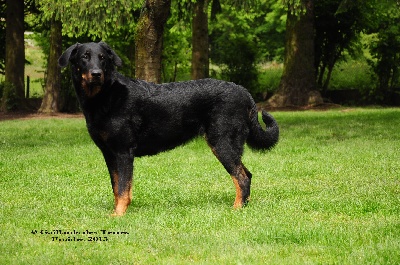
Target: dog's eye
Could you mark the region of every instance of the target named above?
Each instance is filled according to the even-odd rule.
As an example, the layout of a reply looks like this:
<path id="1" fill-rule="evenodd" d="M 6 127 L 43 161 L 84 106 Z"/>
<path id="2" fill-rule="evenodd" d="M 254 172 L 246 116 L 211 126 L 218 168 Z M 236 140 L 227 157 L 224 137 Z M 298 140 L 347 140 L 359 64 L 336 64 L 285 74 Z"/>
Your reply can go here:
<path id="1" fill-rule="evenodd" d="M 83 54 L 81 57 L 81 58 L 86 59 L 88 59 L 88 55 L 87 54 Z"/>
<path id="2" fill-rule="evenodd" d="M 100 54 L 99 57 L 100 60 L 104 60 L 105 58 L 106 57 L 102 54 Z"/>

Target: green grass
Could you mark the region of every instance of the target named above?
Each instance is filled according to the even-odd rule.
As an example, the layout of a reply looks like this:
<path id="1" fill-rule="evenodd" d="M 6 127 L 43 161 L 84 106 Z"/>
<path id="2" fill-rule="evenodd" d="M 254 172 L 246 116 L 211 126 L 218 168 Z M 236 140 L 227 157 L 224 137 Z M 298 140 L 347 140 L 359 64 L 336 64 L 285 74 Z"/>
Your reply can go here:
<path id="1" fill-rule="evenodd" d="M 232 181 L 202 139 L 197 139 L 185 146 L 151 157 L 139 158 L 135 160 L 134 201 L 123 218 L 111 218 L 113 197 L 106 167 L 101 155 L 87 135 L 84 119 L 44 119 L 0 121 L 0 264 L 324 264 L 400 264 L 400 109 L 357 109 L 334 110 L 323 112 L 273 112 L 281 127 L 281 140 L 274 150 L 265 154 L 246 149 L 243 162 L 253 172 L 252 197 L 249 206 L 241 210 L 232 210 L 235 193 Z M 75 236 L 87 240 L 82 242 L 58 242 L 51 239 L 55 236 L 65 239 L 74 235 L 52 235 L 44 233 L 59 229 L 66 231 L 92 231 L 104 240 L 106 235 L 108 241 L 87 242 L 89 234 Z M 101 230 L 130 233 L 102 235 Z"/>

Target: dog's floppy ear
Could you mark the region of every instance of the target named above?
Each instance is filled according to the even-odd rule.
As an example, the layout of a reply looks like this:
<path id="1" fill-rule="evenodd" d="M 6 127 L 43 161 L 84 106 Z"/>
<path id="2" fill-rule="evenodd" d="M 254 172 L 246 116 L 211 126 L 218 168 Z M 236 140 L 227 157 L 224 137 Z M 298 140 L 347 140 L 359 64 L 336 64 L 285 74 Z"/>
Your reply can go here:
<path id="1" fill-rule="evenodd" d="M 105 42 L 101 41 L 100 43 L 99 41 L 99 45 L 105 49 L 112 60 L 114 64 L 115 65 L 119 67 L 122 66 L 122 60 L 120 58 Z"/>
<path id="2" fill-rule="evenodd" d="M 79 43 L 77 43 L 71 46 L 62 54 L 58 60 L 58 63 L 60 67 L 66 67 L 68 64 L 72 53 L 72 55 L 76 53 L 76 49 L 82 44 Z"/>

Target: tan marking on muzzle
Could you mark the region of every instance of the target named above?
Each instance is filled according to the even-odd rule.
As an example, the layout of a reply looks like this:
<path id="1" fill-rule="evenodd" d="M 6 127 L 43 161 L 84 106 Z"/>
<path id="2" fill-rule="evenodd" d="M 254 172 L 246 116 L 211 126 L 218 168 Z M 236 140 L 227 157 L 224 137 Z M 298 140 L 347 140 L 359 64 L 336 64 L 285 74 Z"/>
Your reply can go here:
<path id="1" fill-rule="evenodd" d="M 92 80 L 92 77 L 90 73 L 82 73 L 82 79 L 81 86 L 85 93 L 88 97 L 92 97 L 99 93 L 101 90 L 101 86 L 97 86 L 90 88 L 89 84 Z M 101 75 L 101 79 L 100 77 L 102 84 L 104 81 L 104 75 Z"/>

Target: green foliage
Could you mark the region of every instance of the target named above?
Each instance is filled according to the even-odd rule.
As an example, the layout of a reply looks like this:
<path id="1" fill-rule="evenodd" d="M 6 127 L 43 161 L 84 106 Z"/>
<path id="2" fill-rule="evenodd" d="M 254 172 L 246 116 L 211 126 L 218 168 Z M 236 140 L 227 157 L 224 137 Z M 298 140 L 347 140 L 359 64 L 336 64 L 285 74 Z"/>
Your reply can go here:
<path id="1" fill-rule="evenodd" d="M 276 60 L 280 61 L 283 57 L 283 48 L 286 17 L 285 11 L 283 5 L 275 1 L 267 0 L 249 6 L 246 8 L 239 8 L 234 5 L 222 5 L 222 13 L 218 15 L 216 19 L 211 21 L 210 30 L 211 28 L 211 53 L 210 55 L 212 63 L 217 64 L 221 72 L 221 77 L 242 85 L 248 89 L 254 95 L 257 93 L 265 91 L 265 86 L 259 83 L 259 74 L 257 65 L 269 61 Z"/>
<path id="2" fill-rule="evenodd" d="M 260 87 L 264 93 L 265 92 L 266 92 L 271 95 L 278 89 L 283 70 L 283 68 L 282 64 L 279 64 L 275 62 L 271 62 L 273 63 L 268 63 L 264 64 L 259 67 L 259 79 Z"/>
<path id="3" fill-rule="evenodd" d="M 370 90 L 374 88 L 374 82 L 376 77 L 373 76 L 373 71 L 369 66 L 366 60 L 362 58 L 358 58 L 357 60 L 351 59 L 344 61 L 339 62 L 334 69 L 332 73 L 332 78 L 329 87 L 330 90 L 353 89 L 361 91 L 363 95 L 367 95 Z"/>
<path id="4" fill-rule="evenodd" d="M 134 34 L 133 32 L 136 25 L 137 24 L 133 23 L 126 27 L 117 31 L 112 32 L 104 41 L 112 47 L 116 52 L 123 62 L 122 67 L 118 68 L 118 72 L 119 71 L 128 76 L 133 77 L 135 76 L 135 55 Z"/>
<path id="5" fill-rule="evenodd" d="M 140 8 L 142 1 L 118 0 L 104 0 L 100 1 L 80 0 L 55 1 L 51 0 L 37 0 L 38 3 L 43 14 L 44 20 L 50 21 L 53 16 L 57 19 L 62 21 L 63 25 L 63 35 L 66 35 L 71 38 L 74 37 L 86 36 L 92 39 L 106 39 L 111 33 L 119 30 L 125 27 L 129 27 L 134 20 L 135 11 Z"/>
<path id="6" fill-rule="evenodd" d="M 191 55 L 191 29 L 190 24 L 186 23 L 185 21 L 178 18 L 178 10 L 174 5 L 171 10 L 171 14 L 166 24 L 163 39 L 162 71 L 162 82 L 169 82 L 184 79 L 189 79 Z"/>
<path id="7" fill-rule="evenodd" d="M 279 61 L 283 61 L 283 47 L 285 35 L 286 21 L 286 12 L 284 7 L 280 1 L 266 0 L 258 3 L 250 8 L 244 9 L 229 5 L 222 5 L 222 12 L 217 19 L 210 21 L 211 34 L 216 30 L 220 30 L 223 34 L 225 30 L 229 31 L 231 35 L 244 35 L 247 42 L 253 42 L 253 44 L 256 48 L 256 63 L 269 62 L 274 60 Z M 222 49 L 225 47 L 218 47 Z"/>
<path id="8" fill-rule="evenodd" d="M 255 63 L 255 55 L 256 53 L 254 45 L 241 36 L 228 36 L 220 36 L 213 44 L 214 48 L 211 57 L 214 63 L 220 66 L 222 79 L 228 80 L 243 86 L 253 93 L 257 92 L 258 84 L 258 75 Z M 222 45 L 224 49 L 219 49 Z"/>
<path id="9" fill-rule="evenodd" d="M 370 102 L 390 103 L 394 95 L 400 95 L 399 44 L 399 5 L 397 0 L 380 1 L 376 0 L 325 0 L 315 1 L 316 27 L 316 64 L 320 66 L 321 77 L 326 78 L 328 70 L 322 70 L 322 65 L 332 69 L 332 84 L 327 88 L 336 89 L 346 83 L 346 73 L 339 71 L 347 64 L 351 70 L 358 63 L 348 62 L 338 65 L 339 70 L 332 66 L 344 59 L 349 55 L 360 63 L 365 71 L 356 75 L 364 77 L 357 78 L 360 84 L 356 87 L 369 97 Z M 272 91 L 277 78 L 268 80 L 268 74 L 260 73 L 260 66 L 272 61 L 282 62 L 287 9 L 293 12 L 303 12 L 305 0 L 286 0 L 282 1 L 264 0 L 261 1 L 228 1 L 218 5 L 222 1 L 212 1 L 209 5 L 209 24 L 211 35 L 211 61 L 218 67 L 210 67 L 222 72 L 213 75 L 242 84 L 254 94 L 267 90 Z M 114 48 L 124 61 L 124 67 L 118 70 L 129 76 L 134 76 L 134 37 L 137 20 L 144 0 L 137 1 L 121 0 L 100 1 L 78 0 L 54 1 L 49 0 L 35 0 L 42 14 L 38 15 L 32 1 L 26 1 L 26 27 L 40 33 L 41 45 L 47 51 L 47 32 L 50 19 L 54 16 L 63 22 L 64 48 L 77 41 L 81 42 L 105 40 Z M 163 67 L 163 81 L 188 79 L 191 56 L 190 43 L 191 30 L 190 25 L 191 10 L 194 0 L 182 0 L 173 2 L 171 13 L 164 36 Z M 369 78 L 364 78 L 366 73 L 370 74 L 371 70 L 364 68 L 364 59 L 359 52 L 361 48 L 370 50 L 369 63 L 373 72 Z M 365 34 L 374 34 L 375 38 L 361 46 L 359 35 L 361 31 Z M 0 16 L 4 18 L 5 4 L 4 0 L 0 6 Z M 5 20 L 0 19 L 0 30 L 4 30 Z M 0 47 L 2 38 L 6 34 L 0 34 Z M 354 80 L 351 75 L 347 80 Z M 217 10 L 221 13 L 216 17 Z M 368 88 L 367 81 L 371 83 Z"/>
<path id="10" fill-rule="evenodd" d="M 136 159 L 133 195 L 133 202 L 125 216 L 120 218 L 111 218 L 113 199 L 108 173 L 101 153 L 90 139 L 83 119 L 40 119 L 5 121 L 0 122 L 0 218 L 2 239 L 0 243 L 0 260 L 6 264 L 204 264 L 399 264 L 400 260 L 399 149 L 400 109 L 341 109 L 323 112 L 273 112 L 281 127 L 281 142 L 269 153 L 254 152 L 246 148 L 243 162 L 253 174 L 252 187 L 252 198 L 248 206 L 240 211 L 231 209 L 235 194 L 231 179 L 214 156 L 203 139 L 199 138 L 182 147 L 155 156 Z M 108 241 L 62 242 L 52 241 L 52 236 L 67 238 L 74 235 L 58 235 L 40 234 L 40 230 L 52 231 L 54 229 L 69 231 L 96 231 L 104 230 L 130 233 L 125 235 L 108 235 Z"/>
<path id="11" fill-rule="evenodd" d="M 286 12 L 284 7 L 280 1 L 266 0 L 261 3 L 255 10 L 257 15 L 254 22 L 253 27 L 257 36 L 257 42 L 258 48 L 257 61 L 258 63 L 275 61 L 282 62 L 284 53 L 284 42 L 286 26 Z"/>
<path id="12" fill-rule="evenodd" d="M 305 12 L 305 5 L 307 1 L 308 0 L 281 0 L 282 4 L 285 5 L 287 10 L 293 14 L 299 14 L 303 12 Z"/>
<path id="13" fill-rule="evenodd" d="M 258 86 L 257 75 L 257 70 L 255 65 L 256 59 L 256 46 L 255 41 L 256 37 L 254 33 L 250 33 L 250 22 L 254 19 L 255 14 L 251 12 L 247 12 L 243 10 L 238 10 L 233 7 L 225 6 L 222 14 L 218 16 L 218 23 L 212 28 L 211 43 L 211 52 L 210 56 L 213 63 L 217 64 L 221 69 L 222 78 L 236 83 L 242 85 L 252 92 L 256 92 Z"/>
<path id="14" fill-rule="evenodd" d="M 378 78 L 377 90 L 370 90 L 370 96 L 380 103 L 393 104 L 392 100 L 394 95 L 396 94 L 400 95 L 400 11 L 400 4 L 397 2 L 390 2 L 391 4 L 384 5 L 384 9 L 380 8 L 381 13 L 377 11 L 375 15 L 379 22 L 372 30 L 377 31 L 376 38 L 373 38 L 370 44 L 370 51 L 373 58 L 370 62 L 371 66 Z"/>
<path id="15" fill-rule="evenodd" d="M 356 41 L 360 30 L 369 35 L 369 40 L 366 42 L 361 42 L 369 53 L 366 57 L 373 72 L 370 77 L 365 80 L 372 80 L 369 88 L 359 87 L 360 91 L 365 95 L 368 101 L 380 104 L 395 104 L 394 98 L 400 94 L 399 73 L 400 39 L 398 37 L 400 32 L 399 21 L 400 23 L 399 2 L 395 0 L 382 1 L 374 0 L 363 1 L 359 0 L 353 1 L 344 0 L 340 1 L 335 1 L 340 4 L 334 16 L 337 18 L 347 18 L 341 23 L 341 27 L 350 21 L 354 21 L 354 26 L 348 30 L 340 30 L 341 34 L 346 33 L 346 37 L 354 35 Z M 324 1 L 321 6 L 325 11 L 327 2 Z M 362 57 L 355 58 L 362 63 L 365 59 Z M 360 47 L 360 42 L 357 43 L 358 47 Z M 355 47 L 354 44 L 349 47 Z M 362 35 L 364 39 L 366 35 Z M 352 50 L 347 50 L 351 53 Z M 350 14 L 351 16 L 345 15 Z"/>

